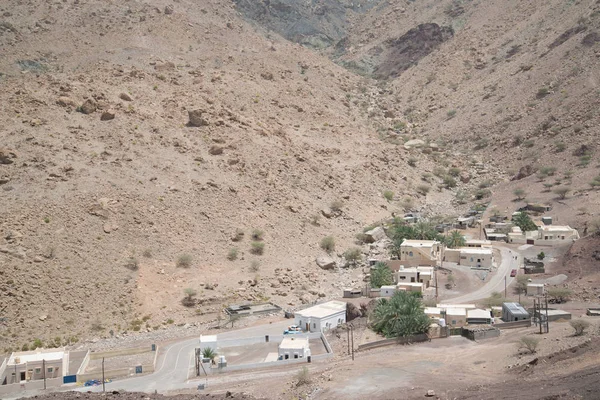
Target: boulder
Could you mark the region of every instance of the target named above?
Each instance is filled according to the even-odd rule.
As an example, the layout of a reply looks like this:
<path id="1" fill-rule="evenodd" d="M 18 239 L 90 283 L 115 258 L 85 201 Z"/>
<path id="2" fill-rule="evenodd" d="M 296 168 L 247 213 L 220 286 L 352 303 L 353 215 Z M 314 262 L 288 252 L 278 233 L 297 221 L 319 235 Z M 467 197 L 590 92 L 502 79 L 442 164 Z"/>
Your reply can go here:
<path id="1" fill-rule="evenodd" d="M 316 259 L 316 262 L 319 267 L 326 270 L 330 270 L 335 268 L 336 264 L 335 259 L 334 261 L 331 257 L 325 256 L 321 256 Z"/>
<path id="2" fill-rule="evenodd" d="M 425 145 L 425 143 L 423 140 L 419 139 L 408 140 L 404 145 L 404 148 L 408 150 L 412 148 L 419 148 Z"/>
<path id="3" fill-rule="evenodd" d="M 72 107 L 76 107 L 76 102 L 70 98 L 65 96 L 58 97 L 57 104 L 64 107 L 68 107 L 68 106 Z"/>
<path id="4" fill-rule="evenodd" d="M 349 303 L 346 303 L 346 322 L 349 322 L 353 320 L 362 316 L 362 313 L 359 308 L 355 305 L 351 303 L 347 302 Z"/>
<path id="5" fill-rule="evenodd" d="M 104 112 L 103 112 L 100 118 L 101 121 L 106 121 L 113 120 L 115 117 L 115 113 L 111 111 L 106 111 Z"/>
<path id="6" fill-rule="evenodd" d="M 97 107 L 97 103 L 90 99 L 88 99 L 79 107 L 79 111 L 83 113 L 84 114 L 88 115 L 96 111 Z"/>
<path id="7" fill-rule="evenodd" d="M 123 92 L 119 96 L 119 98 L 125 101 L 131 102 L 132 101 L 133 101 L 132 97 L 128 94 Z"/>
<path id="8" fill-rule="evenodd" d="M 194 110 L 188 111 L 188 117 L 189 119 L 188 126 L 195 127 L 200 127 L 209 125 L 208 121 L 204 118 L 203 119 L 203 115 L 204 111 L 203 110 L 197 109 L 198 110 Z"/>
<path id="9" fill-rule="evenodd" d="M 511 178 L 511 182 L 512 181 L 520 180 L 529 176 L 535 173 L 538 170 L 533 165 L 529 164 L 524 166 L 520 168 L 517 174 Z"/>
<path id="10" fill-rule="evenodd" d="M 174 13 L 174 9 L 173 5 L 168 5 L 164 7 L 164 12 L 166 15 L 170 15 Z"/>
<path id="11" fill-rule="evenodd" d="M 385 232 L 382 227 L 377 227 L 364 233 L 365 242 L 369 243 L 373 243 L 383 239 L 387 237 L 386 236 Z"/>

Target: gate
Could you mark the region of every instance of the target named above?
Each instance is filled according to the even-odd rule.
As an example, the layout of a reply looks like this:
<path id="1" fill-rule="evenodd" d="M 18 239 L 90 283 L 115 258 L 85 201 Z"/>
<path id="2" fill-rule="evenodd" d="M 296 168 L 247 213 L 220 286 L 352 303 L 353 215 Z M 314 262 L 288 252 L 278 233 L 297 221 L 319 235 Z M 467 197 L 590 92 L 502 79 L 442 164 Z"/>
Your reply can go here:
<path id="1" fill-rule="evenodd" d="M 462 328 L 460 327 L 456 328 L 448 328 L 449 336 L 461 336 L 462 334 Z"/>

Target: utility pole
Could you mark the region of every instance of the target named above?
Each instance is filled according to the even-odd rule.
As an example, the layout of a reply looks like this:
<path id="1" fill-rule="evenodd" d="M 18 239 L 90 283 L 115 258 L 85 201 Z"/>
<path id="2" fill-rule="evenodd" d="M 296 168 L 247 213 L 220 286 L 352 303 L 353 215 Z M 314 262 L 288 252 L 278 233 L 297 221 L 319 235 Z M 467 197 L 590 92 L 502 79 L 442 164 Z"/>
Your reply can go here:
<path id="1" fill-rule="evenodd" d="M 546 333 L 549 333 L 549 327 L 548 310 L 548 304 L 547 293 L 545 293 L 545 297 L 546 315 Z"/>
<path id="2" fill-rule="evenodd" d="M 44 390 L 46 390 L 46 372 L 45 363 L 45 359 L 43 359 L 42 362 L 43 377 L 44 385 Z"/>
<path id="3" fill-rule="evenodd" d="M 352 359 L 354 362 L 354 340 L 353 331 L 353 327 L 354 326 L 350 325 L 351 331 L 351 341 L 352 355 Z"/>
<path id="4" fill-rule="evenodd" d="M 105 360 L 103 356 L 102 361 L 102 382 L 103 392 L 105 392 L 105 370 L 104 366 Z"/>
<path id="5" fill-rule="evenodd" d="M 504 296 L 506 299 L 507 295 L 507 278 L 505 274 L 504 280 L 505 286 Z"/>
<path id="6" fill-rule="evenodd" d="M 350 325 L 348 325 L 347 328 L 347 339 L 348 355 L 352 354 L 350 352 Z"/>

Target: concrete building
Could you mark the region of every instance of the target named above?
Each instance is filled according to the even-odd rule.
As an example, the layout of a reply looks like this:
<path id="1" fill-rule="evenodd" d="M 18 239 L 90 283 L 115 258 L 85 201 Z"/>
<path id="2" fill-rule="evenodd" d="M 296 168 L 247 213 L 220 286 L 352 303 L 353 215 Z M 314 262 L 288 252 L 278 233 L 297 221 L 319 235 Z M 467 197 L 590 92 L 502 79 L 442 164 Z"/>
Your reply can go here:
<path id="1" fill-rule="evenodd" d="M 295 312 L 295 324 L 301 327 L 303 330 L 313 332 L 323 332 L 346 322 L 346 303 L 339 301 L 330 301 L 306 309 Z"/>
<path id="2" fill-rule="evenodd" d="M 468 239 L 470 240 L 466 240 L 465 245 L 464 247 L 471 248 L 491 248 L 493 243 L 489 240 L 488 240 Z"/>
<path id="3" fill-rule="evenodd" d="M 436 307 L 439 308 L 443 309 L 454 308 L 475 309 L 477 308 L 475 304 L 445 304 L 441 303 L 443 304 L 437 304 Z"/>
<path id="4" fill-rule="evenodd" d="M 22 383 L 33 380 L 39 380 L 57 378 L 64 376 L 68 371 L 69 359 L 69 353 L 62 349 L 39 349 L 34 351 L 16 352 L 12 353 L 5 365 L 5 367 L 0 376 L 0 384 L 5 384 Z"/>
<path id="5" fill-rule="evenodd" d="M 441 243 L 437 241 L 417 240 L 410 240 L 406 239 L 401 243 L 400 255 L 400 259 L 405 267 L 428 266 L 434 266 L 438 265 L 441 259 L 441 251 L 442 247 Z"/>
<path id="6" fill-rule="evenodd" d="M 399 291 L 415 292 L 422 293 L 424 289 L 423 284 L 424 283 L 416 282 L 401 282 L 396 285 L 396 289 Z"/>
<path id="7" fill-rule="evenodd" d="M 491 315 L 491 310 L 475 309 L 468 309 L 467 312 L 467 323 L 474 325 L 487 324 L 491 324 L 493 319 Z"/>
<path id="8" fill-rule="evenodd" d="M 544 245 L 553 245 L 571 242 L 579 239 L 580 237 L 578 231 L 568 226 L 548 225 L 541 224 L 536 231 L 530 231 L 522 232 L 520 228 L 514 226 L 508 236 L 509 243 Z"/>
<path id="9" fill-rule="evenodd" d="M 421 266 L 415 267 L 409 267 L 407 268 L 401 265 L 398 270 L 398 271 L 393 273 L 393 278 L 395 283 L 405 283 L 409 282 L 414 283 L 422 283 L 425 288 L 431 287 L 434 277 L 434 268 Z"/>
<path id="10" fill-rule="evenodd" d="M 448 326 L 457 327 L 461 327 L 467 325 L 467 310 L 464 308 L 447 308 L 445 311 L 445 321 Z"/>
<path id="11" fill-rule="evenodd" d="M 505 322 L 509 322 L 525 320 L 530 318 L 529 313 L 524 309 L 522 305 L 513 302 L 509 303 L 502 303 L 502 320 Z"/>
<path id="12" fill-rule="evenodd" d="M 494 259 L 493 256 L 493 249 L 490 247 L 462 247 L 464 248 L 452 249 L 446 249 L 444 256 L 445 261 L 452 262 L 462 265 L 478 268 L 492 268 Z"/>
<path id="13" fill-rule="evenodd" d="M 437 307 L 425 307 L 424 309 L 424 313 L 431 318 L 436 320 L 442 317 L 442 309 Z"/>
<path id="14" fill-rule="evenodd" d="M 545 291 L 544 284 L 532 283 L 528 283 L 527 285 L 526 292 L 527 296 L 543 295 Z"/>
<path id="15" fill-rule="evenodd" d="M 396 290 L 396 286 L 382 286 L 380 289 L 380 297 L 391 297 L 395 294 Z"/>
<path id="16" fill-rule="evenodd" d="M 280 344 L 278 348 L 278 359 L 282 360 L 304 358 L 311 356 L 309 345 L 309 338 L 291 337 L 285 337 Z"/>

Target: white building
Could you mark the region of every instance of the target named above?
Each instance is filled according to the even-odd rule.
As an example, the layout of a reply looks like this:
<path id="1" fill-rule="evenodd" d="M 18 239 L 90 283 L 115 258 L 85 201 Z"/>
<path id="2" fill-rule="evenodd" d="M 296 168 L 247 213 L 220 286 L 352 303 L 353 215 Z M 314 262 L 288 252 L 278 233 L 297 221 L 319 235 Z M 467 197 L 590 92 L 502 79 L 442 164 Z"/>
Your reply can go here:
<path id="1" fill-rule="evenodd" d="M 544 293 L 544 284 L 538 283 L 528 283 L 527 285 L 526 292 L 527 296 L 543 295 Z"/>
<path id="2" fill-rule="evenodd" d="M 410 267 L 407 268 L 403 266 L 400 266 L 397 272 L 393 272 L 393 278 L 395 283 L 422 283 L 425 288 L 430 287 L 434 278 L 434 268 L 426 266 Z"/>
<path id="3" fill-rule="evenodd" d="M 479 268 L 492 268 L 494 259 L 493 258 L 493 249 L 490 247 L 464 247 L 456 249 L 446 249 L 445 254 L 445 261 L 452 262 L 459 264 Z"/>
<path id="4" fill-rule="evenodd" d="M 329 329 L 334 328 L 341 324 L 345 323 L 346 319 L 346 303 L 339 301 L 331 301 L 295 312 L 295 324 L 301 327 L 303 330 L 313 332 L 323 332 Z"/>
<path id="5" fill-rule="evenodd" d="M 283 360 L 303 358 L 307 357 L 311 355 L 309 345 L 309 338 L 291 337 L 285 337 L 280 344 L 278 350 L 278 359 Z"/>
<path id="6" fill-rule="evenodd" d="M 536 231 L 529 231 L 523 232 L 517 227 L 513 227 L 512 232 L 508 233 L 509 242 L 523 244 L 525 243 L 539 245 L 552 245 L 575 241 L 580 238 L 578 231 L 569 226 L 547 225 L 542 224 Z"/>
<path id="7" fill-rule="evenodd" d="M 466 240 L 465 245 L 464 247 L 473 248 L 491 248 L 492 246 L 492 241 L 488 240 L 468 239 L 470 240 Z"/>
<path id="8" fill-rule="evenodd" d="M 6 364 L 4 371 L 0 375 L 0 384 L 22 383 L 33 380 L 37 380 L 57 378 L 64 376 L 68 372 L 69 358 L 69 353 L 64 351 L 64 349 L 39 349 L 34 351 L 18 352 L 12 353 Z"/>
<path id="9" fill-rule="evenodd" d="M 380 289 L 380 297 L 391 297 L 395 294 L 396 290 L 396 286 L 382 286 Z"/>
<path id="10" fill-rule="evenodd" d="M 396 285 L 396 289 L 399 291 L 414 292 L 422 293 L 424 289 L 423 287 L 423 283 L 417 282 L 400 282 Z"/>
<path id="11" fill-rule="evenodd" d="M 491 310 L 475 309 L 467 309 L 467 324 L 491 324 L 492 322 Z"/>

